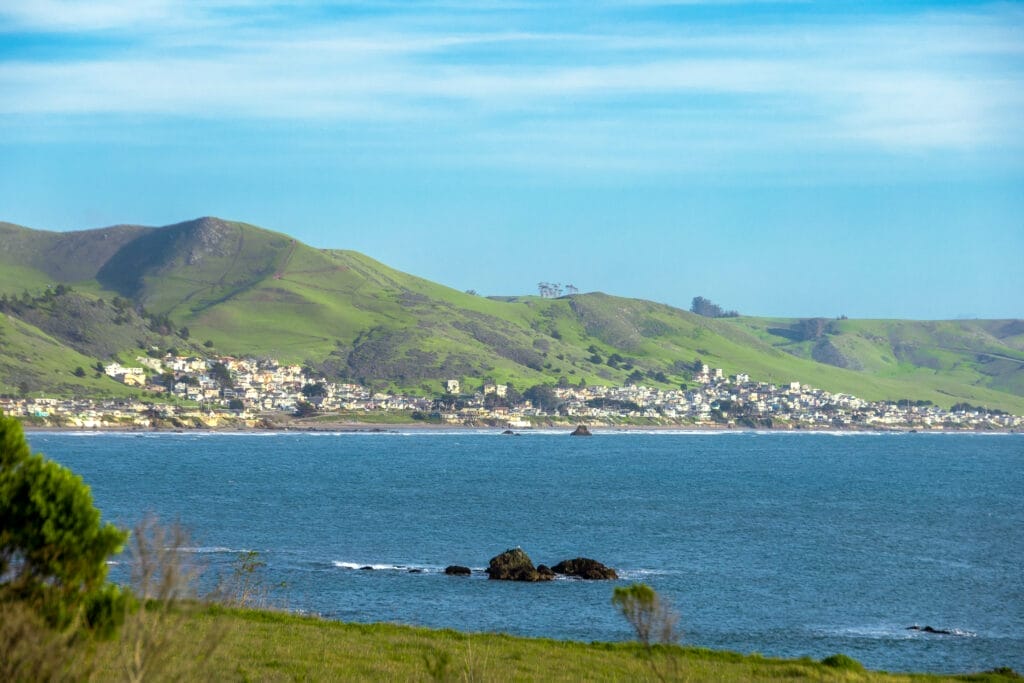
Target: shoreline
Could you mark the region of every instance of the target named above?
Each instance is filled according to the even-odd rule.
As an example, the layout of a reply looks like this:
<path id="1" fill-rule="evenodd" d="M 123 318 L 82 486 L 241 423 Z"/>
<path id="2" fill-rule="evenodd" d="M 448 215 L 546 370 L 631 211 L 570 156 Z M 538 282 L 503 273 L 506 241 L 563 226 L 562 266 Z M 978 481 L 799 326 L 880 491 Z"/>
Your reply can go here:
<path id="1" fill-rule="evenodd" d="M 92 426 L 92 427 L 20 424 L 26 433 L 57 432 L 166 434 L 211 433 L 359 433 L 363 434 L 409 432 L 496 432 L 500 435 L 561 432 L 570 435 L 577 425 L 585 425 L 594 435 L 627 432 L 664 432 L 754 434 L 862 434 L 866 435 L 887 434 L 1013 435 L 1023 433 L 1012 429 L 965 429 L 953 430 L 912 427 L 904 428 L 885 428 L 846 429 L 831 427 L 814 427 L 760 428 L 683 424 L 638 425 L 634 424 L 611 425 L 580 422 L 551 424 L 526 428 L 507 428 L 502 426 L 463 424 L 445 424 L 414 422 L 401 424 L 347 421 L 314 424 L 285 424 L 270 426 L 256 426 L 236 425 L 189 427 Z"/>

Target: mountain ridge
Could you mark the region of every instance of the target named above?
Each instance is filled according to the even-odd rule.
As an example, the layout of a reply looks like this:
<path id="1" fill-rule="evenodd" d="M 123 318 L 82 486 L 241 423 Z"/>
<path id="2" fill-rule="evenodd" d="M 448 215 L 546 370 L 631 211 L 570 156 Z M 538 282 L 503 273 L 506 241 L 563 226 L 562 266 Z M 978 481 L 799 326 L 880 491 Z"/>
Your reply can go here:
<path id="1" fill-rule="evenodd" d="M 446 376 L 515 382 L 519 386 L 555 381 L 618 384 L 637 380 L 668 387 L 688 382 L 698 361 L 767 381 L 797 381 L 874 400 L 912 398 L 948 404 L 963 400 L 1024 413 L 1024 320 L 927 321 L 759 318 L 705 318 L 667 305 L 595 292 L 552 298 L 532 296 L 480 297 L 398 271 L 350 249 L 315 249 L 287 235 L 240 222 L 204 217 L 160 227 L 122 225 L 67 233 L 40 231 L 0 222 L 0 293 L 11 299 L 35 291 L 45 312 L 5 309 L 6 314 L 35 325 L 79 355 L 120 345 L 110 356 L 128 361 L 155 345 L 162 350 L 173 344 L 197 354 L 213 351 L 236 355 L 265 355 L 306 364 L 329 376 L 385 387 L 431 393 Z M 92 345 L 75 339 L 90 311 L 109 322 L 88 327 Z M 42 293 L 57 283 L 72 289 L 68 301 L 43 300 Z M 0 356 L 11 352 L 0 337 Z M 0 392 L 12 384 L 0 376 Z M 125 300 L 136 315 L 130 321 Z"/>

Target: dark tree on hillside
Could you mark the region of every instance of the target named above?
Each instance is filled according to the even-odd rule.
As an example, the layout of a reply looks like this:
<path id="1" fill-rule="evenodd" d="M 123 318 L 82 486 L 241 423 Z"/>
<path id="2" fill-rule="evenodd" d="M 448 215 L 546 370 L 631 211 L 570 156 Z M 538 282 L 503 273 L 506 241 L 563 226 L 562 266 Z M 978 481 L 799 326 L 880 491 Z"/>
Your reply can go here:
<path id="1" fill-rule="evenodd" d="M 726 311 L 712 301 L 701 296 L 693 297 L 690 312 L 706 317 L 714 318 L 733 317 L 738 317 L 739 314 L 734 310 Z"/>
<path id="2" fill-rule="evenodd" d="M 223 388 L 233 387 L 233 381 L 230 370 L 221 362 L 217 362 L 212 365 L 208 372 L 210 378 L 217 382 Z"/>
<path id="3" fill-rule="evenodd" d="M 465 402 L 457 396 L 447 392 L 434 400 L 432 405 L 433 411 L 454 410 L 464 407 Z"/>
<path id="4" fill-rule="evenodd" d="M 538 289 L 542 297 L 547 298 L 556 298 L 562 296 L 563 291 L 562 284 L 545 282 L 540 282 L 538 285 Z"/>
<path id="5" fill-rule="evenodd" d="M 509 403 L 506 397 L 499 396 L 495 393 L 489 393 L 484 396 L 483 404 L 486 409 L 493 409 L 499 407 L 509 407 Z"/>
<path id="6" fill-rule="evenodd" d="M 531 402 L 534 406 L 547 413 L 551 413 L 556 411 L 560 402 L 550 385 L 543 384 L 539 384 L 531 387 L 523 393 L 523 397 Z"/>
<path id="7" fill-rule="evenodd" d="M 317 407 L 311 403 L 304 401 L 300 401 L 297 405 L 294 414 L 295 417 L 309 417 L 317 414 Z"/>
<path id="8" fill-rule="evenodd" d="M 657 371 L 649 370 L 646 374 L 647 377 L 657 382 L 666 383 L 670 382 L 667 376 L 663 371 Z"/>
<path id="9" fill-rule="evenodd" d="M 326 396 L 326 387 L 321 383 L 313 383 L 304 385 L 301 390 L 303 395 L 309 398 L 319 396 L 321 397 Z"/>

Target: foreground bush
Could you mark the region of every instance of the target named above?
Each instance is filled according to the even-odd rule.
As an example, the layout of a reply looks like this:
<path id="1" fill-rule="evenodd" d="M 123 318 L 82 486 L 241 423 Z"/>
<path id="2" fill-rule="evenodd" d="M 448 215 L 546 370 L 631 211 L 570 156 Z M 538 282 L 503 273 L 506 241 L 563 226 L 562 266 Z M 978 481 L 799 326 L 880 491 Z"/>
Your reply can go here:
<path id="1" fill-rule="evenodd" d="M 17 420 L 0 414 L 0 601 L 15 600 L 34 607 L 50 626 L 67 626 L 82 616 L 86 610 L 93 625 L 106 629 L 105 619 L 124 610 L 124 597 L 121 592 L 105 586 L 108 557 L 120 551 L 128 534 L 111 524 L 101 523 L 100 512 L 94 507 L 89 487 L 69 470 L 39 454 L 32 454 Z"/>

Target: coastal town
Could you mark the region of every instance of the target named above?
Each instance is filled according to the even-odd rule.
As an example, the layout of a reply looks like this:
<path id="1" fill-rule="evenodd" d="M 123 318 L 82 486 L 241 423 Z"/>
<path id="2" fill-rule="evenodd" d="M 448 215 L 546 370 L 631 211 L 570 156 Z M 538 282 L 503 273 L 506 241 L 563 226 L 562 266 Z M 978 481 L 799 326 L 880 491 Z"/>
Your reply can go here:
<path id="1" fill-rule="evenodd" d="M 926 401 L 867 401 L 851 395 L 825 391 L 793 381 L 782 384 L 754 381 L 745 373 L 730 375 L 704 364 L 682 388 L 665 389 L 633 384 L 627 386 L 537 385 L 520 393 L 511 385 L 488 381 L 473 386 L 458 378 L 440 382 L 434 395 L 417 396 L 377 391 L 357 384 L 332 382 L 298 365 L 282 364 L 272 359 L 204 358 L 169 356 L 158 358 L 139 356 L 135 365 L 97 364 L 95 371 L 139 392 L 120 399 L 21 397 L 0 399 L 0 411 L 20 418 L 27 426 L 82 429 L 239 428 L 313 427 L 333 423 L 431 424 L 522 429 L 577 423 L 599 426 L 675 426 L 684 428 L 849 430 L 1014 431 L 1024 428 L 1024 417 L 961 402 L 946 410 Z"/>

